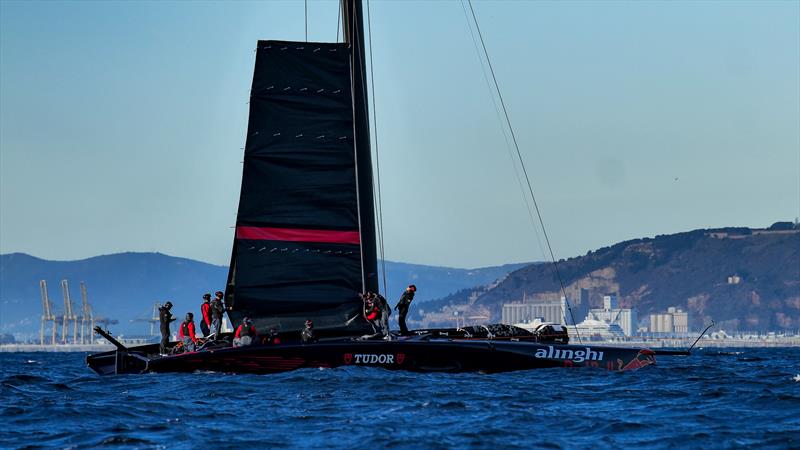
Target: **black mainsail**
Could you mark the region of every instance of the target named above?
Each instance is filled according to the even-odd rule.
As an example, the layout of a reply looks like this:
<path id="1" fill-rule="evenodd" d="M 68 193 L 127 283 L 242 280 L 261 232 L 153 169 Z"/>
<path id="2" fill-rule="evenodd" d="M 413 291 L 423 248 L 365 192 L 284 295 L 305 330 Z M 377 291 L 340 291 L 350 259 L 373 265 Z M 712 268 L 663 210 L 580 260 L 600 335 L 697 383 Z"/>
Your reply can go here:
<path id="1" fill-rule="evenodd" d="M 346 43 L 316 43 L 259 40 L 251 93 L 249 126 L 245 150 L 242 184 L 233 251 L 226 292 L 226 302 L 231 320 L 236 324 L 245 316 L 252 317 L 258 329 L 299 330 L 306 319 L 313 319 L 317 328 L 331 333 L 356 334 L 368 331 L 364 320 L 348 320 L 361 314 L 362 303 L 358 293 L 377 288 L 370 162 L 358 156 L 363 152 L 369 153 L 369 143 L 360 147 L 357 137 L 361 126 L 354 123 L 355 105 L 353 100 L 352 47 Z M 371 260 L 364 257 L 367 252 L 373 255 Z M 367 199 L 362 198 L 364 192 L 370 192 Z M 368 232 L 365 221 L 373 226 Z"/>

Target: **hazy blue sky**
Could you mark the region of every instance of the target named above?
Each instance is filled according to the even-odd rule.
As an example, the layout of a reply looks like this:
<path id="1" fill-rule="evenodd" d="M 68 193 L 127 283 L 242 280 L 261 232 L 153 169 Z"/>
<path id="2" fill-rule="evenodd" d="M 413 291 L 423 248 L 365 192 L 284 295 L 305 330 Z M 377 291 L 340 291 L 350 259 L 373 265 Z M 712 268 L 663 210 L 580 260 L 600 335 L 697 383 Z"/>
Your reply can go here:
<path id="1" fill-rule="evenodd" d="M 708 227 L 733 226 L 761 227 L 800 216 L 800 2 L 474 2 L 475 8 L 557 257 L 573 257 L 622 240 Z M 228 261 L 238 200 L 255 42 L 259 39 L 304 40 L 304 2 L 28 2 L 0 1 L 0 253 L 19 251 L 50 259 L 73 259 L 121 251 L 157 251 L 225 265 Z M 379 141 L 387 258 L 399 261 L 468 267 L 544 259 L 529 217 L 460 1 L 371 2 Z M 309 1 L 309 40 L 334 41 L 338 8 L 333 1 Z"/>

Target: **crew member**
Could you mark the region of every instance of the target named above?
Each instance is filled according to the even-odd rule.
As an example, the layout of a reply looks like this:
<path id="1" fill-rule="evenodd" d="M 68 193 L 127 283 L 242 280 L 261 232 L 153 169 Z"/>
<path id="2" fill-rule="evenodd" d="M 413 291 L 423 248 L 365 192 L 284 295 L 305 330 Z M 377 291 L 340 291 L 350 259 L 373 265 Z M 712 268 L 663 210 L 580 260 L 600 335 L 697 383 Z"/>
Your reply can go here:
<path id="1" fill-rule="evenodd" d="M 277 345 L 281 343 L 278 333 L 277 329 L 273 327 L 269 331 L 267 335 L 262 339 L 262 343 L 268 344 L 271 345 Z"/>
<path id="2" fill-rule="evenodd" d="M 305 328 L 301 332 L 301 340 L 303 344 L 315 343 L 318 341 L 313 330 L 313 322 L 310 320 L 306 320 L 305 324 Z"/>
<path id="3" fill-rule="evenodd" d="M 380 311 L 380 318 L 379 323 L 380 331 L 382 335 L 385 340 L 390 340 L 391 338 L 389 331 L 389 317 L 391 313 L 391 308 L 387 300 L 383 296 L 378 293 L 370 293 L 375 305 Z"/>
<path id="4" fill-rule="evenodd" d="M 203 333 L 203 337 L 207 337 L 210 333 L 210 327 L 212 323 L 211 306 L 211 302 L 210 304 L 211 297 L 210 293 L 207 293 L 202 296 L 204 301 L 201 307 L 201 314 L 202 316 L 200 324 L 201 332 Z"/>
<path id="5" fill-rule="evenodd" d="M 172 303 L 168 301 L 161 307 L 159 307 L 159 316 L 161 337 L 160 348 L 160 355 L 167 355 L 167 347 L 169 343 L 170 331 L 170 323 L 176 320 L 171 313 Z"/>
<path id="6" fill-rule="evenodd" d="M 197 342 L 197 338 L 195 335 L 195 326 L 193 320 L 193 314 L 190 312 L 186 314 L 185 319 L 181 324 L 179 328 L 179 339 L 183 342 L 184 351 L 191 352 L 195 351 Z"/>
<path id="7" fill-rule="evenodd" d="M 222 300 L 224 293 L 220 291 L 216 291 L 214 300 L 210 303 L 211 317 L 212 318 L 211 325 L 211 331 L 213 336 L 215 340 L 219 339 L 224 312 L 224 308 Z"/>
<path id="8" fill-rule="evenodd" d="M 371 293 L 367 293 L 366 297 L 365 319 L 369 322 L 373 329 L 374 334 L 378 334 L 378 330 L 380 329 L 381 312 L 379 307 L 374 303 L 376 303 L 370 294 Z"/>
<path id="9" fill-rule="evenodd" d="M 233 341 L 233 346 L 238 347 L 251 345 L 255 340 L 257 336 L 256 329 L 252 324 L 251 318 L 245 317 L 241 325 L 236 329 Z"/>
<path id="10" fill-rule="evenodd" d="M 410 305 L 413 300 L 416 290 L 416 286 L 412 284 L 409 285 L 401 296 L 395 308 L 395 309 L 399 311 L 399 317 L 398 321 L 401 335 L 408 335 L 409 333 L 405 321 Z"/>

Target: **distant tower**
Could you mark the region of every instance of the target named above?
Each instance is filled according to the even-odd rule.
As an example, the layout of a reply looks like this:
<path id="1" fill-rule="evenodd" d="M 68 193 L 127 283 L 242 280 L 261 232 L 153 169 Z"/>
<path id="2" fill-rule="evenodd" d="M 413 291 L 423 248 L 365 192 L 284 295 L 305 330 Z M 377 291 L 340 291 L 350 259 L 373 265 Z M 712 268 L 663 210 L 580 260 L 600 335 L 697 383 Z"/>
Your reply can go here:
<path id="1" fill-rule="evenodd" d="M 605 295 L 603 298 L 604 305 L 604 309 L 607 310 L 613 310 L 618 308 L 618 300 L 616 295 Z"/>

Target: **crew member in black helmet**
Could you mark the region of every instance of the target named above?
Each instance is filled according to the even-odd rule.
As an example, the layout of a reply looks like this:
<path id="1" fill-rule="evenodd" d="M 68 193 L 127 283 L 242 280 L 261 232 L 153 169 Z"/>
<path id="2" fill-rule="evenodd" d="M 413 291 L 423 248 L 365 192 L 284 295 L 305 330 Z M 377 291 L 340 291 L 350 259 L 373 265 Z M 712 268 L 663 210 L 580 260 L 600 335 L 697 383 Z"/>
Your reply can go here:
<path id="1" fill-rule="evenodd" d="M 306 320 L 305 324 L 305 328 L 301 332 L 301 340 L 303 344 L 316 343 L 317 339 L 314 333 L 313 328 L 313 322 L 310 320 Z"/>
<path id="2" fill-rule="evenodd" d="M 277 345 L 281 343 L 280 338 L 277 329 L 273 327 L 272 329 L 271 327 L 265 339 L 262 342 L 273 345 Z"/>
<path id="3" fill-rule="evenodd" d="M 188 352 L 192 352 L 196 350 L 197 339 L 195 335 L 195 328 L 193 320 L 193 313 L 190 312 L 186 314 L 185 319 L 180 325 L 179 330 L 179 338 L 183 344 L 184 351 Z"/>
<path id="4" fill-rule="evenodd" d="M 215 340 L 219 339 L 224 312 L 224 308 L 222 300 L 224 293 L 220 291 L 215 292 L 215 297 L 212 301 L 210 306 L 211 312 L 212 321 L 210 330 L 213 334 Z"/>
<path id="5" fill-rule="evenodd" d="M 203 295 L 203 303 L 201 306 L 201 315 L 200 326 L 203 337 L 207 337 L 210 333 L 210 326 L 212 322 L 211 311 L 211 303 L 210 305 L 211 295 L 207 293 Z"/>
<path id="6" fill-rule="evenodd" d="M 412 284 L 409 285 L 401 296 L 395 308 L 395 309 L 399 311 L 399 316 L 398 321 L 401 335 L 405 335 L 409 334 L 405 321 L 410 305 L 413 300 L 416 290 L 416 286 Z"/>
<path id="7" fill-rule="evenodd" d="M 245 317 L 241 325 L 236 329 L 233 341 L 233 346 L 238 347 L 251 345 L 255 341 L 257 334 L 255 327 L 252 325 L 252 321 L 249 317 Z"/>
<path id="8" fill-rule="evenodd" d="M 161 337 L 160 350 L 161 355 L 167 355 L 167 347 L 169 343 L 170 331 L 170 323 L 176 320 L 176 318 L 172 316 L 171 311 L 172 303 L 168 300 L 163 306 L 159 308 L 159 316 Z"/>

